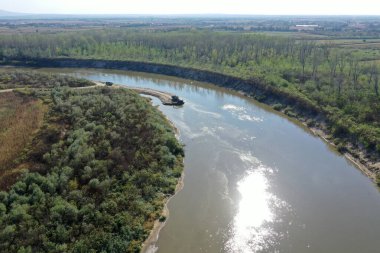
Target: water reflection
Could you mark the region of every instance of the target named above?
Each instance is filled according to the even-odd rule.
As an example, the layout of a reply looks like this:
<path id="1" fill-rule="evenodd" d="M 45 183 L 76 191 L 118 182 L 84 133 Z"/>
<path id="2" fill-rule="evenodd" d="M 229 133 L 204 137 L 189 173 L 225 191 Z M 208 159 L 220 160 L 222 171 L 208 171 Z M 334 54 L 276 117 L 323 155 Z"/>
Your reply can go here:
<path id="1" fill-rule="evenodd" d="M 246 163 L 251 164 L 251 168 L 237 184 L 237 189 L 241 196 L 238 206 L 238 210 L 229 229 L 229 238 L 226 244 L 226 251 L 233 253 L 246 253 L 259 252 L 275 248 L 277 240 L 282 236 L 274 230 L 274 223 L 279 222 L 280 218 L 276 216 L 276 210 L 287 206 L 287 204 L 274 195 L 270 190 L 270 181 L 269 176 L 274 173 L 273 169 L 263 166 L 256 158 L 249 154 L 241 154 L 240 159 Z"/>

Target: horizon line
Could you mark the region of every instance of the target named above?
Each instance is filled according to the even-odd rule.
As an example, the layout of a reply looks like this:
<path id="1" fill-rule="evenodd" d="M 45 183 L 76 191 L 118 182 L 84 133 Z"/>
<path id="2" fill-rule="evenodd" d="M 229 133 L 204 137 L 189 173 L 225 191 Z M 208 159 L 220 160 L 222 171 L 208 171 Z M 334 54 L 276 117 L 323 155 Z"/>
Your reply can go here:
<path id="1" fill-rule="evenodd" d="M 317 16 L 325 17 L 334 16 L 332 17 L 343 16 L 365 16 L 380 17 L 380 14 L 321 14 L 313 14 L 307 13 L 303 14 L 297 13 L 299 14 L 283 14 L 247 13 L 246 14 L 240 13 L 142 13 L 144 12 L 138 13 L 53 13 L 55 12 L 49 13 L 32 13 L 16 12 L 3 9 L 0 9 L 0 12 L 2 11 L 10 16 L 14 15 L 15 16 L 21 16 L 26 15 L 24 16 L 41 15 L 59 15 L 78 16 L 82 15 L 87 16 L 142 16 L 278 16 L 312 16 L 319 17 Z M 0 13 L 0 17 L 2 14 Z"/>

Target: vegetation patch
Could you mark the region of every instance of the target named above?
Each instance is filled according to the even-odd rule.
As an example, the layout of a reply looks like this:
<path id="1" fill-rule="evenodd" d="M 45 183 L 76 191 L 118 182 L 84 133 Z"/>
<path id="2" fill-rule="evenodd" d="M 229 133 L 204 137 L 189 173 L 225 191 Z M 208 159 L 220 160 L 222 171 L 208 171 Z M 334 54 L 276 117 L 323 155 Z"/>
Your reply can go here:
<path id="1" fill-rule="evenodd" d="M 29 153 L 29 170 L 7 191 L 0 192 L 0 252 L 139 252 L 142 243 L 148 236 L 155 220 L 159 219 L 166 199 L 173 194 L 183 167 L 183 149 L 175 137 L 174 131 L 164 116 L 145 99 L 131 91 L 106 87 L 82 90 L 74 90 L 67 87 L 56 87 L 51 90 L 38 91 L 33 95 L 50 104 L 47 119 L 40 132 L 45 134 L 34 139 L 35 145 Z M 44 166 L 45 170 L 37 172 L 34 166 Z"/>
<path id="2" fill-rule="evenodd" d="M 7 69 L 0 70 L 0 89 L 27 88 L 50 88 L 58 86 L 81 87 L 94 85 L 92 82 L 85 79 L 81 79 L 75 78 L 69 76 L 57 75 L 27 71 L 8 71 Z"/>
<path id="3" fill-rule="evenodd" d="M 7 93 L 0 93 L 0 155 L 0 187 L 3 188 L 7 185 L 8 181 L 16 177 L 21 172 L 12 167 L 17 166 L 17 160 L 23 152 L 26 146 L 28 146 L 31 142 L 33 137 L 42 125 L 46 107 L 41 101 L 34 98 L 20 95 L 13 92 L 9 92 Z"/>

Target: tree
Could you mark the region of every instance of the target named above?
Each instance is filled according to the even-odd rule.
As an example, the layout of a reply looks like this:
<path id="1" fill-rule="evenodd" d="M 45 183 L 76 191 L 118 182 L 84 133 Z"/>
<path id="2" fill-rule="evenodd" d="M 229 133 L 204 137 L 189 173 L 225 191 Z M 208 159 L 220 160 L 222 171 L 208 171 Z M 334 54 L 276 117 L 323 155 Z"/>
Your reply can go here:
<path id="1" fill-rule="evenodd" d="M 338 53 L 334 52 L 329 57 L 327 61 L 329 66 L 330 82 L 332 85 L 336 75 L 336 71 L 338 63 L 339 56 Z"/>
<path id="2" fill-rule="evenodd" d="M 380 72 L 378 68 L 376 68 L 376 70 L 374 78 L 374 89 L 377 96 L 379 96 L 379 72 Z"/>
<path id="3" fill-rule="evenodd" d="M 318 69 L 321 64 L 323 59 L 322 60 L 321 54 L 322 56 L 322 50 L 320 48 L 316 47 L 317 48 L 314 48 L 312 56 L 312 79 L 315 80 L 317 76 L 318 72 Z"/>
<path id="4" fill-rule="evenodd" d="M 367 71 L 367 78 L 368 86 L 372 86 L 371 85 L 373 81 L 373 85 L 374 91 L 377 97 L 379 94 L 379 70 L 377 65 L 376 64 L 372 64 Z"/>
<path id="5" fill-rule="evenodd" d="M 300 50 L 299 55 L 299 60 L 301 64 L 302 68 L 302 82 L 306 81 L 305 80 L 305 68 L 307 60 L 310 55 L 311 51 L 313 47 L 313 43 L 309 42 L 301 42 L 299 50 Z"/>
<path id="6" fill-rule="evenodd" d="M 351 63 L 350 68 L 350 72 L 352 76 L 352 78 L 351 78 L 354 89 L 358 90 L 358 80 L 361 73 L 361 67 L 358 60 L 354 58 L 352 62 Z"/>

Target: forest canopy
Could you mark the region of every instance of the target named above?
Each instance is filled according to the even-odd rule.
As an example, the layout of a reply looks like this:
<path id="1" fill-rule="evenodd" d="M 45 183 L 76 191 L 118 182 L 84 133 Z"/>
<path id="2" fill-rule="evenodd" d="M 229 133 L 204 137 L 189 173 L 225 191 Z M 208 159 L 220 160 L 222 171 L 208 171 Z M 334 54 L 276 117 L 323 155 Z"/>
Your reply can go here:
<path id="1" fill-rule="evenodd" d="M 143 242 L 148 236 L 154 221 L 160 217 L 165 199 L 174 193 L 177 182 L 182 173 L 184 152 L 182 146 L 177 140 L 173 129 L 164 116 L 145 99 L 131 91 L 106 87 L 81 90 L 74 90 L 68 87 L 57 86 L 50 90 L 39 91 L 33 94 L 47 103 L 49 107 L 41 132 L 36 138 L 43 136 L 43 140 L 33 140 L 37 143 L 44 142 L 45 149 L 31 150 L 26 159 L 30 167 L 9 190 L 0 192 L 0 252 L 138 252 Z M 65 84 L 74 86 L 83 81 L 71 79 Z M 33 173 L 33 164 L 44 167 Z"/>
<path id="2" fill-rule="evenodd" d="M 7 71 L 6 69 L 0 71 L 0 89 L 21 88 L 51 88 L 60 86 L 79 87 L 90 86 L 94 85 L 92 82 L 85 79 L 74 78 L 69 76 L 48 74 L 28 71 Z"/>

